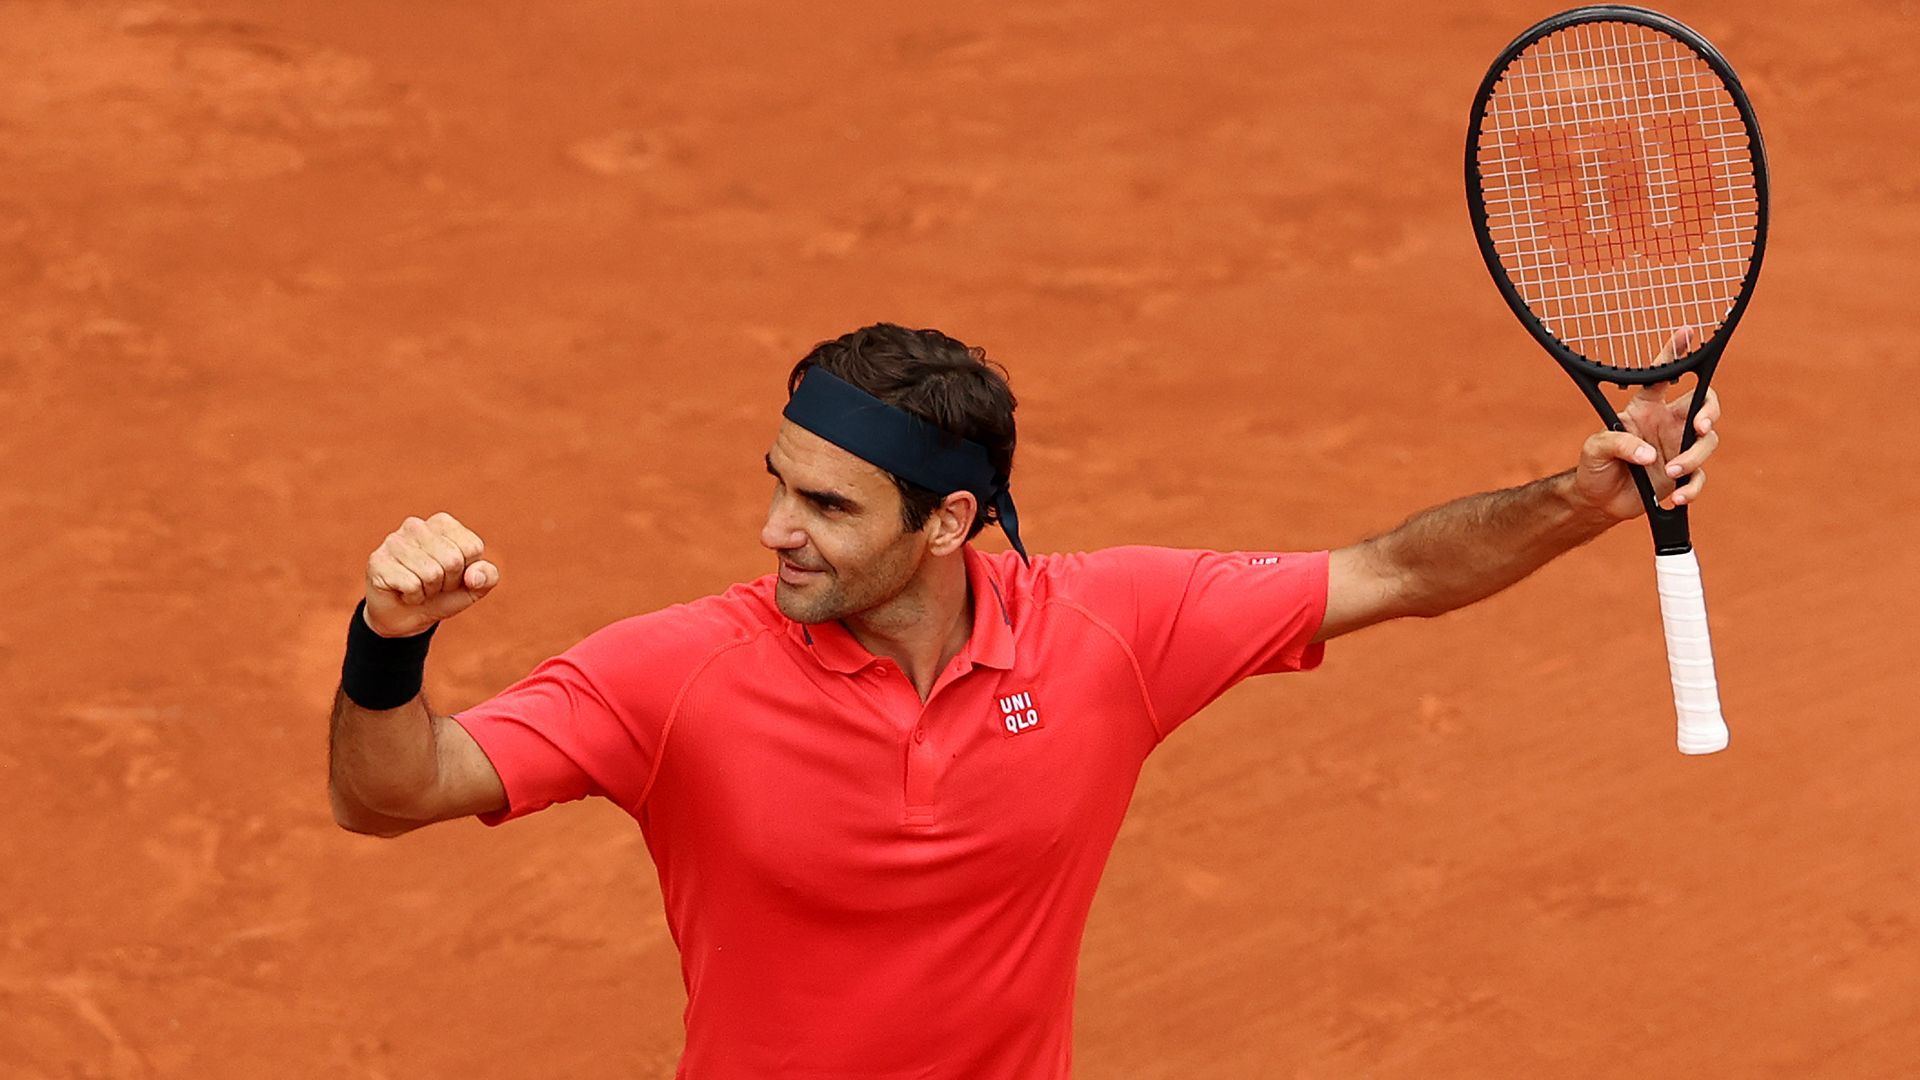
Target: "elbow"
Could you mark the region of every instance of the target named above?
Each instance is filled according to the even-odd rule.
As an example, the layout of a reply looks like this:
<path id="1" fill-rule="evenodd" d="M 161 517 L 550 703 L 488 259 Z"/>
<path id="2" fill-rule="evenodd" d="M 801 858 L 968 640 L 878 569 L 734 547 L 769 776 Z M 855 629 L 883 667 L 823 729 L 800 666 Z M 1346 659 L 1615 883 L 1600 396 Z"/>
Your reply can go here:
<path id="1" fill-rule="evenodd" d="M 356 835 L 373 837 L 383 839 L 392 839 L 411 831 L 411 827 L 399 827 L 359 821 L 351 818 L 343 818 L 336 816 L 336 823 L 345 831 Z"/>
<path id="2" fill-rule="evenodd" d="M 394 838 L 419 827 L 422 823 L 410 821 L 403 817 L 375 811 L 348 797 L 337 784 L 329 784 L 329 793 L 333 820 L 337 826 L 350 833 L 387 839 Z"/>
<path id="3" fill-rule="evenodd" d="M 1329 561 L 1328 608 L 1316 641 L 1322 641 L 1391 620 L 1409 617 L 1430 618 L 1446 613 L 1452 606 L 1419 570 L 1391 556 L 1382 539 L 1376 538 L 1334 551 Z"/>

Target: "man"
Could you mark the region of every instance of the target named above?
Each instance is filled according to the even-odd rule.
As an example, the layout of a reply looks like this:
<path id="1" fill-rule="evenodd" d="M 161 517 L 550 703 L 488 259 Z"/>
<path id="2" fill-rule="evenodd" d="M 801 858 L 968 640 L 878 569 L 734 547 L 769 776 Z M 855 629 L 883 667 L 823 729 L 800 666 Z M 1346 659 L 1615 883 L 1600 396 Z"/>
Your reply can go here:
<path id="1" fill-rule="evenodd" d="M 706 1080 L 777 1077 L 1023 1079 L 1067 1077 L 1076 956 L 1093 894 L 1145 757 L 1174 728 L 1243 677 L 1315 667 L 1326 640 L 1392 617 L 1437 615 L 1488 596 L 1642 509 L 1625 461 L 1653 466 L 1678 502 L 1698 496 L 1719 406 L 1702 407 L 1697 444 L 1677 455 L 1685 408 L 1644 391 L 1623 415 L 1631 431 L 1590 436 L 1573 470 L 1519 488 L 1470 497 L 1421 513 L 1393 531 L 1329 553 L 1218 553 L 1138 547 L 1026 558 L 1009 485 L 1015 440 L 1012 393 L 984 354 L 938 332 L 878 324 L 819 345 L 792 370 L 785 416 L 765 457 L 774 490 L 760 541 L 778 556 L 777 573 L 701 600 L 613 623 L 459 717 L 433 716 L 418 690 L 431 627 L 482 599 L 501 580 L 480 539 L 447 514 L 409 520 L 371 555 L 333 718 L 331 800 L 341 826 L 386 837 L 466 814 L 493 824 L 586 794 L 612 798 L 639 822 L 654 858 L 689 997 L 681 1075 Z M 968 543 L 990 521 L 1004 529 L 1015 551 L 987 556 Z"/>

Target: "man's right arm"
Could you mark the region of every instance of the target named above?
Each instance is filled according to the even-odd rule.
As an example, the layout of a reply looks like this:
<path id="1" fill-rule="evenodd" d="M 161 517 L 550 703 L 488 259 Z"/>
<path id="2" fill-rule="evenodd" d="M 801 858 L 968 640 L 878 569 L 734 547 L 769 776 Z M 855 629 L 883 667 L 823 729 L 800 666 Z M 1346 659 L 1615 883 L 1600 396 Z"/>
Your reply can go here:
<path id="1" fill-rule="evenodd" d="M 329 792 L 335 821 L 349 831 L 391 837 L 437 821 L 506 809 L 507 797 L 498 772 L 473 738 L 451 717 L 433 715 L 420 692 L 396 707 L 374 708 L 355 701 L 345 682 L 335 699 L 330 729 Z M 364 625 L 353 632 L 372 631 L 374 648 L 384 647 L 384 640 L 417 636 L 483 598 L 499 581 L 499 570 L 485 558 L 482 541 L 447 513 L 425 520 L 410 518 L 369 557 Z"/>
<path id="2" fill-rule="evenodd" d="M 497 771 L 472 737 L 452 717 L 431 714 L 423 695 L 394 710 L 363 710 L 342 692 L 336 695 L 331 726 L 329 794 L 335 823 L 350 831 L 389 838 L 435 822 L 507 809 L 507 796 Z"/>

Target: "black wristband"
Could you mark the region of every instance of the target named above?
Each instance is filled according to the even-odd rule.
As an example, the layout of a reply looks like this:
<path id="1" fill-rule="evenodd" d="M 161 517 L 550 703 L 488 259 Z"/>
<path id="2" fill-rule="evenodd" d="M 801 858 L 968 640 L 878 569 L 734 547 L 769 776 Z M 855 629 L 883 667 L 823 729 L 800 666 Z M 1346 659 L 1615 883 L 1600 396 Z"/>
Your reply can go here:
<path id="1" fill-rule="evenodd" d="M 435 626 L 419 634 L 407 637 L 391 638 L 380 636 L 366 623 L 364 599 L 355 609 L 348 635 L 340 688 L 353 703 L 364 709 L 384 711 L 404 705 L 420 694 L 425 661 Z"/>

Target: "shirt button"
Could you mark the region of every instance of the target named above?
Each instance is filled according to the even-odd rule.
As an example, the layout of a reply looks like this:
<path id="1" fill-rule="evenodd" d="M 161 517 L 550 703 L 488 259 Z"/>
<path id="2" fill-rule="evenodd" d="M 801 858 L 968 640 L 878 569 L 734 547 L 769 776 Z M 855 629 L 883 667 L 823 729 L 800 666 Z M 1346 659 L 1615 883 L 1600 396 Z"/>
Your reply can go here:
<path id="1" fill-rule="evenodd" d="M 924 729 L 916 728 L 913 733 L 913 739 L 915 743 L 925 743 L 926 735 Z"/>

